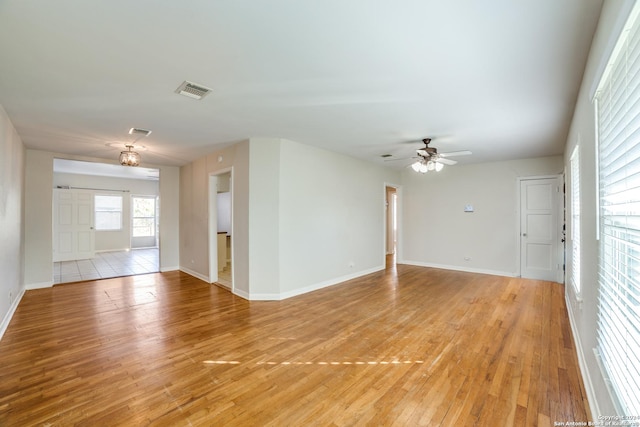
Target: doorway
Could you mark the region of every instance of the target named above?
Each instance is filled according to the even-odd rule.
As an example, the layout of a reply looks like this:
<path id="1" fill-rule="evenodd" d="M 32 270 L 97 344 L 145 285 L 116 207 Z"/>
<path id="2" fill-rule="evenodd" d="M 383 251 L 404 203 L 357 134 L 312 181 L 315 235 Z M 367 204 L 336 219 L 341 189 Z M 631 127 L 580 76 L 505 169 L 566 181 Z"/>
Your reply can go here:
<path id="1" fill-rule="evenodd" d="M 551 177 L 540 177 L 524 178 L 519 180 L 520 204 L 520 220 L 519 225 L 520 247 L 520 261 L 521 277 L 526 278 L 562 282 L 562 259 L 563 255 L 561 247 L 562 234 L 560 192 L 562 183 L 560 175 Z"/>
<path id="2" fill-rule="evenodd" d="M 397 260 L 398 234 L 398 188 L 390 185 L 385 185 L 385 254 L 387 266 L 396 264 Z"/>
<path id="3" fill-rule="evenodd" d="M 53 232 L 53 284 L 141 274 L 160 271 L 158 240 L 159 212 L 159 169 L 149 168 L 129 168 L 113 164 L 53 158 L 53 204 L 52 208 Z M 146 198 L 147 209 L 140 211 L 132 206 L 135 199 L 130 193 L 149 195 L 139 197 Z"/>
<path id="4" fill-rule="evenodd" d="M 131 229 L 131 249 L 146 248 L 153 248 L 157 247 L 158 217 L 157 212 L 157 196 L 132 196 L 131 197 L 132 222 Z"/>
<path id="5" fill-rule="evenodd" d="M 232 169 L 228 169 L 209 176 L 209 281 L 220 285 L 234 292 L 233 255 L 233 188 Z"/>

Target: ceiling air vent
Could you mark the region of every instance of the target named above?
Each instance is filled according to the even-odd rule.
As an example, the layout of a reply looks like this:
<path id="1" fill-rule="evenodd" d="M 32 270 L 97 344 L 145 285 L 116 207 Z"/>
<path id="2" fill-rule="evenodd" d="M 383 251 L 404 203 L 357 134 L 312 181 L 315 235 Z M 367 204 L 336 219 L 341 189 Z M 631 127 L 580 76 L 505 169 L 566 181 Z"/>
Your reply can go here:
<path id="1" fill-rule="evenodd" d="M 211 90 L 211 89 L 188 81 L 184 81 L 175 91 L 176 93 L 195 99 L 199 100 L 206 96 Z"/>
<path id="2" fill-rule="evenodd" d="M 132 128 L 129 130 L 129 134 L 137 136 L 141 138 L 148 136 L 148 135 L 153 131 L 144 129 L 136 128 Z"/>

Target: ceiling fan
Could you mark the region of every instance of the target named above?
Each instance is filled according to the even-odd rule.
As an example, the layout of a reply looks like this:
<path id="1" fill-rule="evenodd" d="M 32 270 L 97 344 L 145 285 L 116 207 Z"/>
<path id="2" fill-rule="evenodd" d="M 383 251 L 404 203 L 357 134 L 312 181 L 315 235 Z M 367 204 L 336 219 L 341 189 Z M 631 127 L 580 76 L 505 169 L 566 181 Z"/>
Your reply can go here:
<path id="1" fill-rule="evenodd" d="M 437 148 L 433 147 L 429 147 L 432 138 L 426 138 L 421 141 L 425 144 L 425 147 L 416 150 L 416 154 L 419 156 L 417 161 L 411 165 L 412 169 L 417 172 L 424 173 L 435 170 L 435 171 L 439 171 L 443 169 L 444 165 L 455 165 L 457 161 L 448 159 L 450 157 L 473 154 L 468 150 L 444 153 L 438 153 Z"/>

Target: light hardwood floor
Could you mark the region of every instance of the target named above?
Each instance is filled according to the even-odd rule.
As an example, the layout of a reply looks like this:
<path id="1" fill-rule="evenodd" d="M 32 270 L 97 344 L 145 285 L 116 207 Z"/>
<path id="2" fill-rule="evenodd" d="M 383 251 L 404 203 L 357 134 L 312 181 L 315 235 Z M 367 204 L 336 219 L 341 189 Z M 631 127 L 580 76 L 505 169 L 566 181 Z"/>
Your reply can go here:
<path id="1" fill-rule="evenodd" d="M 249 302 L 178 271 L 58 286 L 26 292 L 0 345 L 0 426 L 213 425 L 305 426 L 386 425 L 504 426 L 553 425 L 554 421 L 586 421 L 588 411 L 560 284 L 400 265 L 378 273 L 284 301 Z"/>

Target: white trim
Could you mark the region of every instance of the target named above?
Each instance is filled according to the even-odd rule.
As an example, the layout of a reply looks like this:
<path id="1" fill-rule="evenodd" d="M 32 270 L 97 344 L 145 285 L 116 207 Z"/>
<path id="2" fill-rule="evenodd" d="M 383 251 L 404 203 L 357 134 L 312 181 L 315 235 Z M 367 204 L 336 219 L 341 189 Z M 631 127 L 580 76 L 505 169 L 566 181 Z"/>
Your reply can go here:
<path id="1" fill-rule="evenodd" d="M 396 215 L 395 219 L 396 225 L 396 236 L 395 258 L 397 263 L 400 258 L 399 254 L 401 246 L 401 232 L 402 226 L 401 221 L 402 217 L 401 212 L 402 198 L 401 200 L 402 189 L 402 185 L 389 183 L 385 181 L 383 184 L 383 216 L 384 220 L 383 229 L 383 250 L 382 263 L 386 264 L 387 249 L 387 230 L 388 222 L 386 204 L 385 206 L 386 198 L 386 189 L 389 187 L 394 188 L 396 196 Z"/>
<path id="2" fill-rule="evenodd" d="M 571 214 L 566 216 L 565 221 L 569 218 L 570 230 L 565 230 L 565 261 L 566 258 L 567 253 L 571 252 L 571 273 L 565 283 L 569 283 L 578 302 L 582 302 L 582 255 L 583 251 L 582 244 L 582 190 L 581 185 L 582 181 L 580 177 L 583 172 L 581 165 L 581 138 L 579 133 L 577 141 L 573 148 L 569 161 L 570 167 L 569 200 L 567 201 L 565 196 L 565 207 L 569 207 L 568 212 Z M 579 253 L 579 257 L 574 257 L 576 246 Z M 578 266 L 577 281 L 575 265 L 577 260 Z M 567 263 L 565 262 L 565 272 L 568 272 Z M 579 220 L 576 226 L 576 216 Z M 570 239 L 566 238 L 567 231 Z M 579 206 L 574 210 L 576 204 Z M 570 241 L 570 245 L 566 243 Z"/>
<path id="3" fill-rule="evenodd" d="M 447 265 L 432 263 L 417 261 L 412 261 L 404 261 L 400 264 L 404 264 L 416 266 L 433 268 L 449 270 L 482 274 L 494 275 L 498 276 L 511 277 L 518 277 L 517 273 L 511 272 L 500 271 L 483 269 L 463 267 L 459 266 Z"/>
<path id="4" fill-rule="evenodd" d="M 208 277 L 188 268 L 184 267 L 180 267 L 180 271 L 181 271 L 192 276 L 201 280 L 208 284 L 209 284 Z"/>
<path id="5" fill-rule="evenodd" d="M 577 354 L 580 372 L 583 380 L 591 414 L 591 420 L 597 420 L 598 415 L 601 413 L 596 396 L 597 396 L 590 374 L 580 338 L 574 316 L 568 293 L 565 291 L 565 301 L 570 325 L 572 332 L 574 344 Z"/>
<path id="6" fill-rule="evenodd" d="M 21 290 L 19 294 L 17 295 L 5 316 L 0 326 L 0 341 L 8 328 L 8 327 L 23 296 L 24 296 L 25 290 Z"/>
<path id="7" fill-rule="evenodd" d="M 516 262 L 517 270 L 514 277 L 522 277 L 522 223 L 521 201 L 522 196 L 521 189 L 523 181 L 529 181 L 549 179 L 555 179 L 557 187 L 555 203 L 556 203 L 556 210 L 555 215 L 557 216 L 556 231 L 556 265 L 561 266 L 564 261 L 565 255 L 563 251 L 563 246 L 560 241 L 562 233 L 562 223 L 564 220 L 564 195 L 560 188 L 564 183 L 564 174 L 554 174 L 552 175 L 523 176 L 516 178 L 517 191 L 516 204 L 516 213 L 517 217 L 516 226 L 516 239 L 517 247 L 516 251 L 517 263 Z M 556 273 L 555 282 L 560 283 L 564 283 L 564 271 L 557 267 Z"/>
<path id="8" fill-rule="evenodd" d="M 599 243 L 600 237 L 600 198 L 600 183 L 599 144 L 600 137 L 599 136 L 599 120 L 598 99 L 594 98 L 594 112 L 595 132 L 594 136 L 595 170 L 595 189 L 596 211 L 595 209 L 596 217 L 595 238 Z"/>
<path id="9" fill-rule="evenodd" d="M 366 270 L 332 279 L 289 291 L 277 294 L 278 293 L 261 294 L 253 293 L 249 294 L 247 299 L 254 301 L 255 300 L 282 300 L 304 294 L 321 289 L 343 283 L 347 281 L 384 270 L 387 268 L 383 265 Z M 242 296 L 246 295 L 246 293 L 241 294 L 236 292 L 237 295 Z"/>
<path id="10" fill-rule="evenodd" d="M 227 287 L 235 294 L 235 270 L 236 264 L 234 261 L 234 240 L 235 234 L 234 207 L 235 201 L 234 180 L 234 166 L 225 168 L 208 173 L 208 186 L 207 190 L 208 204 L 208 228 L 209 261 L 208 259 L 209 276 L 206 282 L 211 283 L 218 282 L 217 243 L 217 212 L 215 212 L 216 219 L 215 223 L 212 214 L 212 210 L 214 206 L 217 208 L 217 200 L 214 201 L 211 186 L 212 178 L 216 177 L 216 184 L 219 176 L 224 174 L 229 173 L 230 177 L 230 186 L 229 190 L 231 195 L 230 217 L 231 237 L 230 257 L 231 269 L 231 287 Z M 217 188 L 215 193 L 217 196 Z M 211 268 L 215 265 L 215 269 Z"/>
<path id="11" fill-rule="evenodd" d="M 630 30 L 637 18 L 640 12 L 640 2 L 633 1 L 633 6 L 627 10 L 623 9 L 618 16 L 614 28 L 610 33 L 610 35 L 605 52 L 602 57 L 606 59 L 599 65 L 599 71 L 600 77 L 594 81 L 597 82 L 594 91 L 592 88 L 591 99 L 595 98 L 602 89 L 603 84 L 607 81 L 613 65 L 625 44 Z"/>
<path id="12" fill-rule="evenodd" d="M 208 218 L 208 247 L 209 257 L 208 261 L 209 275 L 207 282 L 214 283 L 218 281 L 218 255 L 217 232 L 217 198 L 218 176 L 217 174 L 208 174 L 208 186 L 207 190 L 208 196 L 208 210 L 207 214 Z"/>
<path id="13" fill-rule="evenodd" d="M 244 299 L 249 300 L 250 300 L 250 294 L 243 290 L 237 289 L 238 288 L 232 290 L 232 292 L 233 294 L 238 296 Z"/>
<path id="14" fill-rule="evenodd" d="M 160 268 L 159 272 L 164 272 L 175 271 L 180 270 L 180 267 L 178 266 L 172 266 L 168 267 Z"/>
<path id="15" fill-rule="evenodd" d="M 46 281 L 48 282 L 43 282 L 28 284 L 25 285 L 25 290 L 33 290 L 38 289 L 49 288 L 54 286 L 54 282 L 52 281 Z"/>

